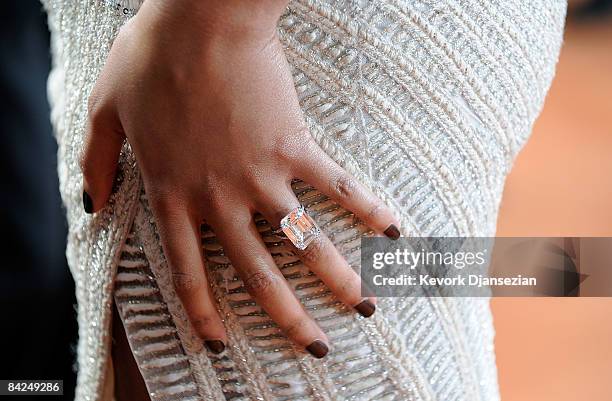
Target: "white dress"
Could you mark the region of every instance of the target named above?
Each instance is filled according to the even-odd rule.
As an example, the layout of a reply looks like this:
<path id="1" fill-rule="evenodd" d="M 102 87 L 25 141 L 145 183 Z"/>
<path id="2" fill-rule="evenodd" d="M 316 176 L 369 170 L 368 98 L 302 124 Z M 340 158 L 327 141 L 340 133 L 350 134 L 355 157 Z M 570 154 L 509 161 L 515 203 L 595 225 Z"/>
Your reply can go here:
<path id="1" fill-rule="evenodd" d="M 111 304 L 116 301 L 134 354 L 153 400 L 448 400 L 489 401 L 499 399 L 493 344 L 493 329 L 488 299 L 463 298 L 380 298 L 377 314 L 367 320 L 343 308 L 271 232 L 263 220 L 259 228 L 276 261 L 302 301 L 329 336 L 333 350 L 320 361 L 293 347 L 247 294 L 210 230 L 203 226 L 202 235 L 210 276 L 229 335 L 228 348 L 220 355 L 208 354 L 193 332 L 172 285 L 134 159 L 127 145 L 124 149 L 116 192 L 107 208 L 94 216 L 84 214 L 81 204 L 81 177 L 78 165 L 86 119 L 87 99 L 119 27 L 138 10 L 139 0 L 44 0 L 53 37 L 54 67 L 48 83 L 53 120 L 59 144 L 61 192 L 67 209 L 70 230 L 67 254 L 77 288 L 79 331 L 77 400 L 112 399 L 113 373 L 110 357 Z M 291 65 L 300 101 L 313 135 L 326 152 L 397 211 L 404 236 L 493 236 L 504 180 L 515 157 L 527 139 L 553 77 L 562 38 L 566 5 L 562 0 L 294 0 L 279 22 L 279 32 Z M 296 183 L 294 191 L 351 264 L 359 263 L 359 237 L 368 229 L 347 212 L 304 183 Z"/>

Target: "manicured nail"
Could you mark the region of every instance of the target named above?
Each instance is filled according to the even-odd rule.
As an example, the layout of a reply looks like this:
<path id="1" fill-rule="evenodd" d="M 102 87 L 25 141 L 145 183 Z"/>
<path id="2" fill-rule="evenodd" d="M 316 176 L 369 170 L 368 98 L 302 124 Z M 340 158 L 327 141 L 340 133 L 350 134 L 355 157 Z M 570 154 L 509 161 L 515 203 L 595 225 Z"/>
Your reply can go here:
<path id="1" fill-rule="evenodd" d="M 371 302 L 369 300 L 365 299 L 354 307 L 360 315 L 367 318 L 373 315 L 376 309 L 376 306 Z"/>
<path id="2" fill-rule="evenodd" d="M 218 340 L 206 340 L 205 343 L 206 347 L 214 354 L 218 354 L 222 353 L 225 349 L 225 345 L 222 341 Z"/>
<path id="3" fill-rule="evenodd" d="M 400 238 L 400 233 L 398 228 L 393 224 L 391 224 L 384 232 L 384 233 L 387 237 L 391 239 L 396 240 Z"/>
<path id="4" fill-rule="evenodd" d="M 93 202 L 90 196 L 87 192 L 83 191 L 83 205 L 85 212 L 89 214 L 93 213 Z"/>
<path id="5" fill-rule="evenodd" d="M 329 349 L 328 347 L 323 341 L 319 340 L 315 340 L 315 341 L 310 344 L 310 345 L 306 347 L 306 350 L 316 358 L 320 359 L 321 358 L 322 358 L 328 353 Z"/>

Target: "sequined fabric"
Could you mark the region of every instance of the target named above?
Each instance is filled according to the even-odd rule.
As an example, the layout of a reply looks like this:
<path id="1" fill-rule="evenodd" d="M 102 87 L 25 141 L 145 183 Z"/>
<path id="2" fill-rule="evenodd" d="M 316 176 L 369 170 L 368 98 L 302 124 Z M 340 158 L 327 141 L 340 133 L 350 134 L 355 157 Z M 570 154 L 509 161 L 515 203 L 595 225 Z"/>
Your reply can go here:
<path id="1" fill-rule="evenodd" d="M 195 335 L 174 292 L 134 159 L 128 146 L 124 148 L 116 191 L 108 207 L 93 217 L 85 214 L 81 206 L 81 177 L 78 166 L 86 120 L 87 99 L 119 28 L 136 12 L 141 1 L 44 0 L 53 37 L 54 67 L 48 83 L 52 117 L 58 141 L 60 182 L 70 228 L 67 256 L 77 287 L 79 330 L 77 400 L 112 399 L 112 370 L 109 363 L 111 307 L 114 298 L 127 329 L 128 338 L 153 400 L 498 400 L 490 310 L 486 299 L 402 298 L 380 300 L 377 313 L 367 320 L 342 307 L 273 234 L 265 220 L 257 224 L 276 262 L 304 304 L 331 338 L 332 350 L 325 360 L 315 360 L 292 346 L 257 305 L 253 304 L 211 230 L 201 228 L 208 269 L 230 337 L 226 351 L 218 357 L 207 353 Z M 292 0 L 278 27 L 293 72 L 296 88 L 311 131 L 323 150 L 397 211 L 404 236 L 493 236 L 504 179 L 516 155 L 528 137 L 552 79 L 562 39 L 566 2 L 559 0 Z M 360 237 L 369 230 L 347 212 L 306 184 L 297 181 L 293 189 L 319 225 L 357 269 Z"/>

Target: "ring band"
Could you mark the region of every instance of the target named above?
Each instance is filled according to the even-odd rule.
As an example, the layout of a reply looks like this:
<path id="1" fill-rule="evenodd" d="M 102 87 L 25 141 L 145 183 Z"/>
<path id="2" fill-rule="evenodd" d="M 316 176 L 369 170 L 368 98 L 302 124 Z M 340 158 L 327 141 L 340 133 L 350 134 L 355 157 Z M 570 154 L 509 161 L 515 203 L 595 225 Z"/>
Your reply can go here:
<path id="1" fill-rule="evenodd" d="M 308 215 L 303 206 L 299 206 L 287 214 L 280 222 L 280 229 L 293 244 L 298 249 L 303 250 L 307 248 L 309 244 L 319 236 L 321 231 L 313 219 Z"/>

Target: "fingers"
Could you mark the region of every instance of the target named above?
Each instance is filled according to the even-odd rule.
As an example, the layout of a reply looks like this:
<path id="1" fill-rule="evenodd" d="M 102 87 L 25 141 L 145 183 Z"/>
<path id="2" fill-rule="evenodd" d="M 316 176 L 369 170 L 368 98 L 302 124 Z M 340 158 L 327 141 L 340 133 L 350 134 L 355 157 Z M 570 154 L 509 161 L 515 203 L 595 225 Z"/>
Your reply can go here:
<path id="1" fill-rule="evenodd" d="M 381 233 L 394 240 L 400 238 L 399 222 L 390 208 L 385 205 L 380 199 L 337 164 L 312 140 L 307 148 L 298 161 L 296 175 L 316 188 L 337 202 L 346 209 L 353 212 L 368 226 L 377 232 Z"/>
<path id="2" fill-rule="evenodd" d="M 325 234 L 321 233 L 303 250 L 295 248 L 296 253 L 308 268 L 322 280 L 338 299 L 348 306 L 353 308 L 364 317 L 370 317 L 375 311 L 375 297 L 363 297 L 361 293 L 361 278 L 350 266 Z M 300 205 L 292 191 L 288 187 L 286 191 L 282 191 L 274 199 L 285 199 L 284 207 L 279 204 L 283 201 L 271 201 L 261 206 L 263 216 L 275 227 L 279 227 L 281 219 Z"/>
<path id="3" fill-rule="evenodd" d="M 348 306 L 353 308 L 360 314 L 365 317 L 370 317 L 375 311 L 375 303 L 376 301 L 374 297 L 363 297 L 361 291 L 361 278 L 349 265 L 326 235 L 322 233 L 310 243 L 306 249 L 300 250 L 296 248 L 297 253 L 300 258 L 310 269 L 315 274 L 322 280 L 338 299 Z"/>
<path id="4" fill-rule="evenodd" d="M 115 116 L 111 111 L 100 108 L 95 108 L 90 111 L 85 147 L 81 162 L 81 167 L 83 174 L 83 205 L 86 213 L 96 212 L 104 206 L 111 194 L 116 172 L 118 160 L 124 139 Z"/>
<path id="5" fill-rule="evenodd" d="M 209 350 L 214 353 L 219 353 L 223 351 L 227 342 L 224 326 L 218 314 L 212 293 L 206 277 L 200 245 L 199 226 L 196 219 L 191 218 L 177 202 L 173 202 L 169 199 L 152 199 L 152 204 L 163 248 L 172 276 L 175 289 L 195 330 L 202 339 Z"/>
<path id="6" fill-rule="evenodd" d="M 303 308 L 276 265 L 258 232 L 251 215 L 245 213 L 243 216 L 234 215 L 230 216 L 215 216 L 212 226 L 224 249 L 243 281 L 246 289 L 287 336 L 291 340 L 318 358 L 324 357 L 329 349 L 327 337 L 317 324 Z"/>

